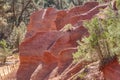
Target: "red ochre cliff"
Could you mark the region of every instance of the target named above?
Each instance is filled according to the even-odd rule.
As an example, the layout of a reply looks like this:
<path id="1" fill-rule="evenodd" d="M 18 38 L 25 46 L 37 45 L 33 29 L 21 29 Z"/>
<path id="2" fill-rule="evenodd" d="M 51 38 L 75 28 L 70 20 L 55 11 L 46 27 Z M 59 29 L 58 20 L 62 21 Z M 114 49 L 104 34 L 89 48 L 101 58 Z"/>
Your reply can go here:
<path id="1" fill-rule="evenodd" d="M 98 4 L 98 2 L 90 2 L 86 3 L 82 6 L 75 7 L 69 10 L 58 10 L 53 8 L 49 8 L 40 10 L 33 13 L 30 18 L 30 22 L 28 26 L 26 36 L 24 40 L 21 44 L 19 48 L 20 52 L 20 64 L 19 68 L 17 72 L 17 80 L 52 80 L 50 79 L 58 75 L 63 74 L 67 68 L 67 67 L 71 65 L 73 59 L 72 57 L 72 53 L 76 52 L 78 44 L 75 42 L 78 40 L 82 40 L 80 39 L 84 36 L 88 36 L 89 34 L 82 24 L 83 20 L 89 20 L 98 13 L 100 9 L 104 9 L 107 5 L 106 4 L 102 5 Z M 67 77 L 66 75 L 65 78 L 57 79 L 55 80 L 67 80 L 71 75 L 76 73 L 80 70 L 82 66 L 79 63 L 76 68 L 76 69 L 71 70 L 71 73 L 67 73 Z M 64 31 L 60 30 L 67 24 L 71 24 L 74 28 L 70 30 Z M 108 74 L 106 70 L 103 71 L 105 72 L 103 73 Z M 113 79 L 109 79 L 109 80 L 113 80 L 114 78 L 113 76 Z M 114 73 L 117 74 L 117 72 Z M 107 74 L 106 77 L 108 76 Z M 118 80 L 120 79 L 115 79 Z"/>

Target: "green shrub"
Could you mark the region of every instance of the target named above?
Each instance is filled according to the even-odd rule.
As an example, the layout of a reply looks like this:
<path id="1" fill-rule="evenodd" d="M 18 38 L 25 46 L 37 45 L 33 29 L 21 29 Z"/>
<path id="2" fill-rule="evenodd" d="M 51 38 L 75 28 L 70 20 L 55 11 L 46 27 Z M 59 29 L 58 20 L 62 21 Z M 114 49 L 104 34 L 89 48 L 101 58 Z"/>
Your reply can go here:
<path id="1" fill-rule="evenodd" d="M 92 60 L 102 60 L 106 58 L 111 57 L 115 55 L 117 55 L 119 59 L 120 53 L 120 10 L 116 11 L 119 13 L 116 15 L 116 12 L 109 6 L 110 7 L 104 10 L 102 10 L 102 15 L 100 13 L 99 15 L 94 17 L 92 20 L 86 21 L 85 21 L 84 25 L 88 30 L 89 34 L 90 33 L 89 37 L 84 37 L 81 42 L 80 40 L 79 43 L 78 52 L 77 52 L 74 54 L 73 55 L 74 60 L 77 61 L 82 58 L 84 57 L 84 58 Z M 100 18 L 102 17 L 100 16 L 104 16 L 104 18 Z"/>
<path id="2" fill-rule="evenodd" d="M 1 48 L 6 49 L 7 45 L 6 41 L 3 39 L 0 41 L 0 47 L 3 47 Z"/>

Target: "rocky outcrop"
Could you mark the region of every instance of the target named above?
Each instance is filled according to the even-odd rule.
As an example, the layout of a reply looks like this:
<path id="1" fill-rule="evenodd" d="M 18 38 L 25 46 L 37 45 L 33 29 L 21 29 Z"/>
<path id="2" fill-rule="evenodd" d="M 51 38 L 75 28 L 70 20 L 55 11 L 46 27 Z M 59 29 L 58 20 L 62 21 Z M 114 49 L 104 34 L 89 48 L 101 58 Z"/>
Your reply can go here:
<path id="1" fill-rule="evenodd" d="M 96 2 L 88 2 L 82 6 L 76 7 L 69 10 L 57 10 L 53 8 L 43 9 L 32 14 L 30 19 L 30 23 L 29 23 L 27 32 L 26 36 L 24 40 L 21 44 L 19 48 L 20 52 L 20 65 L 17 74 L 17 80 L 49 80 L 50 78 L 60 74 L 72 63 L 72 53 L 76 52 L 77 50 L 77 45 L 76 41 L 81 39 L 83 36 L 87 36 L 88 34 L 87 30 L 82 25 L 83 20 L 88 20 L 92 18 L 93 16 L 99 12 L 99 9 L 104 8 L 106 7 L 106 3 L 105 5 L 100 5 Z M 67 24 L 73 24 L 71 25 L 75 28 L 71 29 L 73 30 L 69 29 L 66 31 L 61 31 L 61 29 Z"/>
<path id="2" fill-rule="evenodd" d="M 120 80 L 120 65 L 117 58 L 113 58 L 113 60 L 109 60 L 109 59 L 105 61 L 109 62 L 104 66 L 102 70 L 104 75 L 105 80 Z"/>

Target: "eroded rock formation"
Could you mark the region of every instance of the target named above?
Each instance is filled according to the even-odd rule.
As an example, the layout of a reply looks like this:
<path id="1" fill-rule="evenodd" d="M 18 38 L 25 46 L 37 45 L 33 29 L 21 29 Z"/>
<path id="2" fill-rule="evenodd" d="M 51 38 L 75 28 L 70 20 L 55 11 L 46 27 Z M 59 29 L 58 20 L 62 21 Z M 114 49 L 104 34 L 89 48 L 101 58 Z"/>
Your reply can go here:
<path id="1" fill-rule="evenodd" d="M 26 36 L 24 41 L 20 46 L 20 65 L 17 74 L 17 80 L 48 80 L 53 77 L 62 73 L 72 62 L 72 53 L 76 52 L 77 50 L 77 45 L 76 41 L 81 39 L 83 36 L 87 36 L 88 34 L 87 30 L 82 25 L 82 21 L 91 19 L 93 16 L 99 12 L 99 9 L 104 8 L 106 7 L 106 3 L 105 5 L 99 5 L 98 2 L 88 2 L 82 6 L 76 7 L 69 10 L 57 10 L 53 8 L 43 9 L 32 14 L 31 17 Z M 60 30 L 67 24 L 72 24 L 74 28 L 71 30 L 65 31 L 65 32 Z M 64 79 L 63 77 L 63 80 L 66 80 L 66 78 Z M 76 72 L 75 70 L 74 73 Z"/>
<path id="2" fill-rule="evenodd" d="M 120 65 L 117 58 L 113 58 L 113 60 L 109 61 L 110 60 L 105 60 L 109 62 L 109 63 L 104 66 L 102 70 L 104 75 L 105 80 L 120 80 Z"/>

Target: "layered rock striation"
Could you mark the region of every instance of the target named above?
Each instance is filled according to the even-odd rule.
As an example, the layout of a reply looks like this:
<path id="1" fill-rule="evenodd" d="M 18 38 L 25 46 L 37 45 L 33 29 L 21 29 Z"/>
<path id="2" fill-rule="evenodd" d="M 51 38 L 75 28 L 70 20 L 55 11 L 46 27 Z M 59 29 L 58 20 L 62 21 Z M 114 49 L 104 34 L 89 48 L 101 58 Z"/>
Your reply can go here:
<path id="1" fill-rule="evenodd" d="M 89 34 L 82 24 L 83 22 L 83 20 L 89 20 L 98 13 L 101 8 L 103 8 L 102 9 L 106 7 L 106 3 L 105 5 L 99 5 L 98 2 L 89 2 L 87 3 L 86 3 L 82 6 L 75 7 L 69 10 L 57 10 L 53 8 L 42 9 L 42 10 L 34 12 L 31 16 L 30 19 L 30 23 L 29 23 L 26 36 L 24 40 L 21 44 L 19 48 L 20 52 L 20 64 L 19 68 L 17 72 L 17 80 L 49 80 L 54 77 L 61 74 L 72 62 L 73 59 L 71 54 L 77 51 L 77 48 L 76 48 L 78 45 L 76 41 L 81 39 L 84 36 L 88 36 Z M 74 27 L 71 29 L 69 29 L 65 31 L 60 30 L 67 24 L 70 24 Z M 66 80 L 66 78 L 64 79 L 65 78 L 61 79 L 59 80 Z"/>

